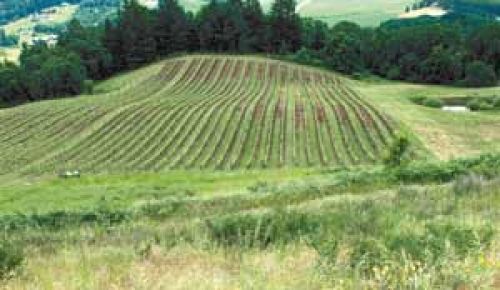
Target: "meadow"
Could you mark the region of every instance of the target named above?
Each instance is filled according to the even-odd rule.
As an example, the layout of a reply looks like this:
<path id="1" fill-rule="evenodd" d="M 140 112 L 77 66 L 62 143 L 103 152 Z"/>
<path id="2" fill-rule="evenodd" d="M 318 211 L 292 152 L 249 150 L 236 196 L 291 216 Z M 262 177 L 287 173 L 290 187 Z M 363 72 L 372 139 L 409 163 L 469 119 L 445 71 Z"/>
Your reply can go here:
<path id="1" fill-rule="evenodd" d="M 484 97 L 500 95 L 499 87 L 483 88 L 463 88 L 448 86 L 411 84 L 401 82 L 387 81 L 379 79 L 372 79 L 354 83 L 354 87 L 363 95 L 368 97 L 380 107 L 384 112 L 390 112 L 391 116 L 407 126 L 409 130 L 418 136 L 419 140 L 423 142 L 424 146 L 438 158 L 446 160 L 452 158 L 477 155 L 486 152 L 500 152 L 500 133 L 497 129 L 500 123 L 499 111 L 458 113 L 444 111 L 438 108 L 429 108 L 415 105 L 410 98 L 419 97 L 451 98 L 472 97 Z"/>
<path id="2" fill-rule="evenodd" d="M 29 202 L 11 203 L 3 201 L 0 222 L 4 232 L 0 252 L 7 250 L 9 254 L 0 256 L 1 272 L 3 289 L 263 289 L 479 289 L 494 289 L 499 285 L 500 265 L 497 229 L 500 224 L 499 174 L 500 156 L 485 156 L 481 158 L 441 163 L 423 163 L 392 169 L 382 167 L 349 171 L 321 171 L 297 172 L 294 180 L 266 179 L 267 173 L 252 174 L 241 184 L 241 174 L 225 175 L 206 174 L 190 176 L 191 185 L 201 187 L 183 192 L 173 180 L 186 179 L 190 172 L 165 174 L 151 173 L 128 178 L 111 175 L 70 180 L 57 180 L 28 184 L 26 180 L 9 186 L 27 199 L 45 198 L 37 212 Z M 238 190 L 229 189 L 224 195 L 216 192 L 223 184 L 247 186 Z"/>
<path id="3" fill-rule="evenodd" d="M 359 24 L 363 26 L 377 26 L 382 22 L 395 18 L 404 13 L 406 6 L 413 4 L 413 1 L 403 0 L 358 0 L 350 1 L 328 0 L 303 0 L 298 2 L 298 11 L 301 15 L 320 19 L 332 25 L 341 21 L 351 21 Z"/>

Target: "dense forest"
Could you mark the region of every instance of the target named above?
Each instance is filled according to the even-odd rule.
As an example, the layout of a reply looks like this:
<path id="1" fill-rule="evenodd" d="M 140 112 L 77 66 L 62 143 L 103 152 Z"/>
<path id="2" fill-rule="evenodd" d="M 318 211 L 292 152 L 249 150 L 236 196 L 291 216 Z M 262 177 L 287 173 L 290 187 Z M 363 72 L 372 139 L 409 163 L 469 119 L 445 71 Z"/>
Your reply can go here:
<path id="1" fill-rule="evenodd" d="M 353 23 L 343 22 L 331 27 L 320 21 L 300 17 L 296 12 L 296 0 L 275 0 L 269 12 L 265 14 L 258 0 L 231 0 L 224 2 L 213 0 L 195 14 L 185 11 L 176 0 L 162 0 L 157 10 L 149 10 L 132 0 L 124 3 L 115 20 L 109 20 L 100 26 L 87 28 L 75 20 L 69 24 L 56 47 L 37 46 L 24 48 L 19 65 L 9 64 L 0 65 L 0 96 L 4 102 L 14 104 L 40 99 L 82 93 L 90 83 L 87 79 L 97 80 L 106 78 L 117 72 L 132 69 L 174 53 L 199 52 L 260 53 L 279 55 L 304 63 L 321 65 L 343 73 L 355 75 L 376 74 L 390 79 L 467 86 L 484 86 L 495 85 L 500 71 L 500 24 L 484 19 L 471 21 L 465 16 L 446 21 L 417 21 L 410 25 L 402 21 L 386 24 L 376 28 L 363 28 Z"/>

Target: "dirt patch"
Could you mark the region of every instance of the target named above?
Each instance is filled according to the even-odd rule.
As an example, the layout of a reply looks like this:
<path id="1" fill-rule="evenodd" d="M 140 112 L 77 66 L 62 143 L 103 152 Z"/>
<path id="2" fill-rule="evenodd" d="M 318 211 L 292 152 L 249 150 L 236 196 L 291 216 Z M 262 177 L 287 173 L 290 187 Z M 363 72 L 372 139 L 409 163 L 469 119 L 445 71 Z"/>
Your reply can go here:
<path id="1" fill-rule="evenodd" d="M 319 122 L 320 123 L 324 123 L 326 119 L 326 112 L 324 106 L 319 102 L 317 102 L 316 107 L 316 112 L 317 118 Z"/>
<path id="2" fill-rule="evenodd" d="M 262 118 L 263 112 L 263 106 L 262 101 L 259 101 L 256 105 L 253 114 L 254 119 L 259 120 L 263 119 Z"/>
<path id="3" fill-rule="evenodd" d="M 369 127 L 369 128 L 373 128 L 374 126 L 374 120 L 372 116 L 365 108 L 361 108 L 361 116 L 363 123 L 363 125 Z"/>
<path id="4" fill-rule="evenodd" d="M 349 123 L 349 119 L 348 114 L 346 110 L 343 106 L 339 105 L 337 105 L 336 107 L 335 105 L 335 109 L 336 115 L 337 115 L 340 122 L 344 125 Z"/>
<path id="5" fill-rule="evenodd" d="M 285 100 L 287 100 L 283 97 L 279 97 L 276 108 L 276 116 L 279 120 L 280 119 L 283 117 L 286 107 L 285 109 Z"/>
<path id="6" fill-rule="evenodd" d="M 302 103 L 301 102 L 297 102 L 295 106 L 295 127 L 298 129 L 302 129 L 305 127 L 304 112 L 304 107 Z"/>
<path id="7" fill-rule="evenodd" d="M 265 64 L 261 63 L 258 65 L 257 72 L 257 79 L 260 80 L 264 80 L 265 76 L 265 68 L 266 70 Z"/>

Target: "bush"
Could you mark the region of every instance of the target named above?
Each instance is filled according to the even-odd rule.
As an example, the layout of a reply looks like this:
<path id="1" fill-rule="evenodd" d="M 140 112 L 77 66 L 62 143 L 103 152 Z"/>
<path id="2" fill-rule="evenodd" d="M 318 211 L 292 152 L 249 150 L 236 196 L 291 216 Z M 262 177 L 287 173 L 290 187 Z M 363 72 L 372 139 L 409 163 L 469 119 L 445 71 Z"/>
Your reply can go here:
<path id="1" fill-rule="evenodd" d="M 350 257 L 351 267 L 360 269 L 361 271 L 365 272 L 369 271 L 375 267 L 385 266 L 390 260 L 390 252 L 384 244 L 383 242 L 375 238 L 369 237 L 362 237 L 358 240 L 353 242 L 354 244 L 351 253 Z"/>
<path id="2" fill-rule="evenodd" d="M 6 279 L 12 276 L 15 271 L 20 268 L 24 260 L 24 256 L 23 252 L 21 248 L 9 242 L 0 242 L 0 279 Z"/>
<path id="3" fill-rule="evenodd" d="M 321 224 L 321 220 L 317 216 L 294 212 L 282 212 L 278 211 L 259 215 L 249 214 L 244 214 L 232 215 L 220 218 L 215 218 L 207 221 L 207 227 L 213 239 L 220 244 L 227 246 L 256 247 L 266 247 L 272 244 L 296 240 L 303 236 L 317 232 Z"/>
<path id="4" fill-rule="evenodd" d="M 456 179 L 453 183 L 452 190 L 455 195 L 459 196 L 463 196 L 481 192 L 484 184 L 484 177 L 474 174 L 469 174 L 460 177 Z"/>
<path id="5" fill-rule="evenodd" d="M 496 109 L 500 109 L 500 96 L 495 96 L 494 98 L 493 96 L 492 103 L 493 107 Z"/>
<path id="6" fill-rule="evenodd" d="M 401 79 L 401 73 L 399 67 L 395 67 L 395 66 L 389 69 L 386 75 L 387 78 L 391 80 L 397 80 Z"/>
<path id="7" fill-rule="evenodd" d="M 467 103 L 467 106 L 470 110 L 475 111 L 480 111 L 491 110 L 495 109 L 497 105 L 500 106 L 500 100 L 498 100 L 494 98 L 479 97 L 471 100 Z"/>
<path id="8" fill-rule="evenodd" d="M 92 95 L 94 92 L 94 84 L 93 80 L 91 80 L 87 79 L 89 80 L 85 80 L 83 86 L 83 91 L 85 94 Z"/>
<path id="9" fill-rule="evenodd" d="M 384 164 L 390 167 L 395 167 L 400 166 L 404 163 L 408 161 L 408 154 L 410 143 L 409 138 L 402 135 L 398 135 L 391 146 L 390 145 L 389 151 L 384 159 Z"/>
<path id="10" fill-rule="evenodd" d="M 422 105 L 427 107 L 434 108 L 441 108 L 444 106 L 444 102 L 440 99 L 436 98 L 428 97 L 423 100 Z"/>
<path id="11" fill-rule="evenodd" d="M 424 104 L 423 103 L 426 99 L 426 97 L 422 96 L 414 96 L 410 97 L 410 100 L 414 103 L 420 105 Z"/>
<path id="12" fill-rule="evenodd" d="M 481 101 L 478 99 L 476 98 L 469 101 L 466 106 L 471 110 L 474 111 L 479 111 L 481 107 Z"/>
<path id="13" fill-rule="evenodd" d="M 431 224 L 426 226 L 426 239 L 430 249 L 437 260 L 442 255 L 442 251 L 446 246 L 449 243 L 457 255 L 463 258 L 467 255 L 478 251 L 491 245 L 494 235 L 494 230 L 490 227 L 483 227 L 478 229 L 469 227 L 452 224 Z"/>

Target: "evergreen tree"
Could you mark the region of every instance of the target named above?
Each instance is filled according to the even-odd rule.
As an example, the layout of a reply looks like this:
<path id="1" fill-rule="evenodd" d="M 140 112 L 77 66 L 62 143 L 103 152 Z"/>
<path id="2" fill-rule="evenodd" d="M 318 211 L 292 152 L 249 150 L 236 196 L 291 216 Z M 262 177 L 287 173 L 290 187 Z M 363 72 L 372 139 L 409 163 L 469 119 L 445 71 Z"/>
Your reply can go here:
<path id="1" fill-rule="evenodd" d="M 123 53 L 123 60 L 126 68 L 135 68 L 154 59 L 156 54 L 156 42 L 154 37 L 153 20 L 152 13 L 147 9 L 141 5 L 135 0 L 125 0 L 119 21 L 120 36 Z"/>
<path id="2" fill-rule="evenodd" d="M 203 50 L 216 51 L 243 51 L 246 45 L 245 40 L 246 31 L 248 28 L 244 19 L 241 3 L 237 1 L 233 1 L 220 3 L 215 0 L 212 0 L 207 6 L 203 7 L 198 15 L 200 45 Z"/>
<path id="3" fill-rule="evenodd" d="M 160 55 L 167 55 L 176 51 L 185 51 L 189 50 L 189 32 L 190 26 L 185 12 L 182 7 L 178 4 L 177 0 L 161 0 L 159 4 L 159 9 L 154 32 L 157 45 L 157 50 Z"/>
<path id="4" fill-rule="evenodd" d="M 273 51 L 282 53 L 289 52 L 295 52 L 300 48 L 301 44 L 300 22 L 300 18 L 296 11 L 296 0 L 276 0 L 272 5 L 269 17 L 270 25 L 270 38 L 271 46 Z"/>
<path id="5" fill-rule="evenodd" d="M 72 20 L 67 27 L 67 31 L 60 36 L 59 43 L 60 46 L 74 52 L 79 55 L 89 77 L 93 79 L 102 79 L 107 76 L 108 76 L 111 70 L 111 66 L 112 58 L 110 53 L 104 46 L 100 40 L 100 34 L 94 29 L 86 29 L 76 20 Z"/>
<path id="6" fill-rule="evenodd" d="M 264 13 L 259 0 L 246 0 L 243 5 L 243 16 L 245 21 L 248 28 L 245 37 L 247 46 L 249 50 L 254 52 L 261 51 L 265 50 L 266 34 L 266 26 Z"/>
<path id="7" fill-rule="evenodd" d="M 102 40 L 104 46 L 111 55 L 112 59 L 112 71 L 118 71 L 125 68 L 126 66 L 124 45 L 122 39 L 123 39 L 122 32 L 118 26 L 118 25 L 113 24 L 110 20 L 106 20 L 104 26 L 104 34 Z"/>

